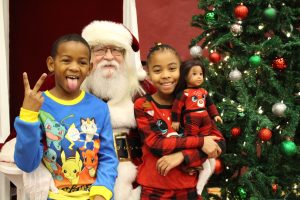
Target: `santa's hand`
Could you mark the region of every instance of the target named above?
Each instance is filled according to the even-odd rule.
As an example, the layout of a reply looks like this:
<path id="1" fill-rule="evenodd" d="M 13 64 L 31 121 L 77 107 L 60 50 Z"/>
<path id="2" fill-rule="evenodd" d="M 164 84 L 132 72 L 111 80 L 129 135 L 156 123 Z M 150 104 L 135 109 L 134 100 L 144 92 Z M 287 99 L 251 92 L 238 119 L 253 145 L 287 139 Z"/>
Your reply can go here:
<path id="1" fill-rule="evenodd" d="M 49 191 L 50 190 L 55 193 L 59 192 L 58 191 L 58 190 L 55 186 L 54 181 L 51 174 L 45 166 L 41 163 L 38 168 L 33 171 L 34 172 L 28 173 L 24 172 L 23 174 L 24 190 L 27 197 L 31 200 L 42 200 L 47 199 Z"/>

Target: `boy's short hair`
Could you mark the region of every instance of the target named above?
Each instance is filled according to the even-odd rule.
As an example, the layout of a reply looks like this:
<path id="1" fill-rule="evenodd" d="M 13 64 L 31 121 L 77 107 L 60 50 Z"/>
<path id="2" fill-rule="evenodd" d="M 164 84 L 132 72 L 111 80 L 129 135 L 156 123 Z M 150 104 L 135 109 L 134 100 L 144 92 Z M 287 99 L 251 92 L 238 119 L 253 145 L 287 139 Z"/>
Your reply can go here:
<path id="1" fill-rule="evenodd" d="M 87 42 L 81 35 L 77 34 L 68 34 L 60 37 L 53 43 L 51 51 L 51 57 L 55 58 L 57 54 L 57 50 L 60 44 L 71 41 L 79 42 L 83 44 L 88 48 L 89 52 L 89 61 L 91 58 L 91 50 L 89 44 Z"/>

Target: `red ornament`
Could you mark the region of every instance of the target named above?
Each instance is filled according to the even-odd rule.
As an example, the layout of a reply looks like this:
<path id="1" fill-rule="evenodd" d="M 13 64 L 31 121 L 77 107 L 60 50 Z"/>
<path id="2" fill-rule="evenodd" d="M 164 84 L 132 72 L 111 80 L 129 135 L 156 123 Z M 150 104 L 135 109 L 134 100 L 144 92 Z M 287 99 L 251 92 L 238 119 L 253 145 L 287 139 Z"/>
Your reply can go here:
<path id="1" fill-rule="evenodd" d="M 220 159 L 216 159 L 215 162 L 216 160 L 215 164 L 215 168 L 214 172 L 216 175 L 220 174 L 223 170 L 223 165 Z"/>
<path id="2" fill-rule="evenodd" d="M 278 188 L 278 184 L 272 184 L 272 190 L 275 194 L 277 192 Z"/>
<path id="3" fill-rule="evenodd" d="M 241 129 L 239 127 L 235 127 L 231 129 L 231 135 L 234 137 L 236 137 L 240 135 L 241 133 Z"/>
<path id="4" fill-rule="evenodd" d="M 266 141 L 270 140 L 272 136 L 272 134 L 271 130 L 270 130 L 267 128 L 263 128 L 259 131 L 258 135 L 261 140 Z"/>
<path id="5" fill-rule="evenodd" d="M 212 52 L 209 56 L 209 60 L 214 63 L 218 63 L 221 59 L 221 58 L 220 54 L 216 52 Z"/>
<path id="6" fill-rule="evenodd" d="M 240 6 L 239 4 L 236 8 L 235 6 L 234 13 L 236 18 L 240 20 L 242 20 L 247 17 L 248 13 L 248 8 L 242 4 Z"/>
<path id="7" fill-rule="evenodd" d="M 277 59 L 273 60 L 272 67 L 279 70 L 284 70 L 287 66 L 286 62 L 284 58 L 275 58 Z"/>

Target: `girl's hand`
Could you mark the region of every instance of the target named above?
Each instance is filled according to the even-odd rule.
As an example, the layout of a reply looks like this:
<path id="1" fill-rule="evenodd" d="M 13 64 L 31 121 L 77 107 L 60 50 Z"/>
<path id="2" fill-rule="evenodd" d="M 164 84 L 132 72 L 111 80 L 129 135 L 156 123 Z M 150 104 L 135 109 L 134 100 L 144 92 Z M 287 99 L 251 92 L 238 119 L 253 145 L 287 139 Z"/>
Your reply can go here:
<path id="1" fill-rule="evenodd" d="M 156 168 L 159 174 L 163 176 L 166 176 L 170 170 L 179 165 L 183 162 L 184 158 L 182 152 L 178 152 L 167 155 L 166 155 L 162 157 L 158 160 L 156 164 Z"/>
<path id="2" fill-rule="evenodd" d="M 215 122 L 221 122 L 219 123 L 223 124 L 223 121 L 221 117 L 219 116 L 215 116 L 214 118 Z"/>
<path id="3" fill-rule="evenodd" d="M 103 196 L 99 195 L 95 195 L 97 196 L 94 196 L 94 200 L 106 200 Z"/>
<path id="4" fill-rule="evenodd" d="M 46 73 L 43 73 L 39 79 L 36 83 L 33 89 L 30 88 L 30 83 L 29 85 L 28 77 L 26 72 L 23 73 L 24 92 L 25 92 L 23 101 L 22 108 L 33 111 L 38 112 L 40 109 L 44 101 L 44 99 L 41 92 L 39 90 L 45 79 L 47 75 Z"/>
<path id="5" fill-rule="evenodd" d="M 220 155 L 222 151 L 218 144 L 215 141 L 219 140 L 220 138 L 216 136 L 205 136 L 204 138 L 204 142 L 202 147 L 202 151 L 208 155 L 208 158 L 216 158 Z"/>
<path id="6" fill-rule="evenodd" d="M 179 130 L 180 122 L 172 122 L 172 128 L 177 131 Z"/>

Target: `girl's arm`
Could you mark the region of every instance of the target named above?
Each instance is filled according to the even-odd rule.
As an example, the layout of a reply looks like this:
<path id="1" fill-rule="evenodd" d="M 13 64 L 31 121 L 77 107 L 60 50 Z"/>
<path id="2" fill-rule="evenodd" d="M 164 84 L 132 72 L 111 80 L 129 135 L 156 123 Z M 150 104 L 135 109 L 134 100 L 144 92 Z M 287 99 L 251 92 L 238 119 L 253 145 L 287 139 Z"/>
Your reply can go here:
<path id="1" fill-rule="evenodd" d="M 135 103 L 134 109 L 137 126 L 139 133 L 140 134 L 144 144 L 148 147 L 153 154 L 159 157 L 175 152 L 180 151 L 184 149 L 195 148 L 202 148 L 204 142 L 203 138 L 198 136 L 178 137 L 164 137 L 161 133 L 156 124 L 156 120 L 143 109 L 142 105 L 146 98 L 139 98 Z"/>

